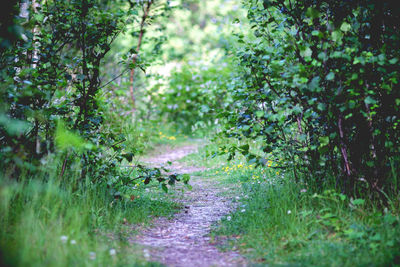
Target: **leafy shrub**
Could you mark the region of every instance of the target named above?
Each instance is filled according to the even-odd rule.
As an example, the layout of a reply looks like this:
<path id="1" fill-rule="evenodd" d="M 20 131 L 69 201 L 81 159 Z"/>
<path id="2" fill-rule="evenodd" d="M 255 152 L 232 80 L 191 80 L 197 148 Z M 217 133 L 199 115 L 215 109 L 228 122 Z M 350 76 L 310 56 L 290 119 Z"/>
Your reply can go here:
<path id="1" fill-rule="evenodd" d="M 226 107 L 229 102 L 229 96 L 227 92 L 227 83 L 230 76 L 231 66 L 229 62 L 222 60 L 219 64 L 211 65 L 195 64 L 189 65 L 185 65 L 180 69 L 173 70 L 166 89 L 157 95 L 156 104 L 162 119 L 169 123 L 172 123 L 179 130 L 185 133 L 189 133 L 194 128 L 206 128 L 214 125 L 217 112 L 221 107 Z"/>
<path id="2" fill-rule="evenodd" d="M 372 190 L 381 199 L 387 199 L 384 192 L 397 192 L 398 184 L 397 175 L 400 157 L 398 124 L 400 119 L 399 70 L 399 11 L 394 2 L 358 1 L 288 1 L 276 0 L 266 1 L 252 0 L 247 3 L 248 17 L 252 30 L 250 34 L 238 33 L 239 48 L 236 53 L 242 69 L 232 93 L 235 101 L 234 109 L 223 112 L 220 117 L 229 117 L 225 132 L 229 136 L 243 136 L 253 139 L 260 138 L 264 140 L 263 151 L 267 153 L 276 149 L 284 152 L 287 159 L 293 161 L 296 181 L 301 175 L 321 189 L 326 183 L 335 183 L 349 195 Z"/>

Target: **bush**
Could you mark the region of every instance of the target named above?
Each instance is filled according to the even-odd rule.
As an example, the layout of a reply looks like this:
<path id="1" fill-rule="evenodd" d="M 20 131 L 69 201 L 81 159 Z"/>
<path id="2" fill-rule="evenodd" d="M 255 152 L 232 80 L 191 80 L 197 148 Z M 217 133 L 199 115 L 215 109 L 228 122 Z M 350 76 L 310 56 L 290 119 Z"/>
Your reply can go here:
<path id="1" fill-rule="evenodd" d="M 263 151 L 268 152 L 278 149 L 284 152 L 288 160 L 292 161 L 296 180 L 304 177 L 321 189 L 327 183 L 334 183 L 345 192 L 356 195 L 362 192 L 373 192 L 381 199 L 387 199 L 384 193 L 397 192 L 398 186 L 397 174 L 400 159 L 398 123 L 400 119 L 399 60 L 400 30 L 399 10 L 393 1 L 382 2 L 370 1 L 285 1 L 278 0 L 265 1 L 254 0 L 248 2 L 248 16 L 252 30 L 251 34 L 238 34 L 238 43 L 242 45 L 237 51 L 237 58 L 243 68 L 233 91 L 236 109 L 222 113 L 223 117 L 230 118 L 226 130 L 227 136 L 240 135 L 253 139 L 260 138 L 264 140 Z"/>
<path id="2" fill-rule="evenodd" d="M 177 130 L 186 133 L 190 133 L 193 129 L 200 128 L 209 128 L 215 125 L 215 118 L 218 110 L 222 107 L 227 107 L 229 104 L 229 95 L 227 89 L 227 84 L 230 76 L 231 66 L 228 60 L 222 60 L 214 65 L 195 64 L 182 66 L 182 69 L 177 69 L 173 71 L 166 89 L 157 95 L 155 102 L 155 106 L 159 110 L 161 118 L 166 122 L 175 126 Z"/>

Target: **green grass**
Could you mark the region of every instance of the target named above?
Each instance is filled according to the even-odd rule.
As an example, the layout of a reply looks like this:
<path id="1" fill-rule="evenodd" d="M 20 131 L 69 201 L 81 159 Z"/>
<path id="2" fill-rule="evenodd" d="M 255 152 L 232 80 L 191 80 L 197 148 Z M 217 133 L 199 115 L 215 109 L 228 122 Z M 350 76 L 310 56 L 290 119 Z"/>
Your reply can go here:
<path id="1" fill-rule="evenodd" d="M 238 208 L 213 227 L 212 239 L 224 249 L 236 248 L 255 266 L 389 266 L 400 264 L 400 227 L 399 210 L 394 207 L 383 212 L 367 200 L 354 200 L 329 189 L 319 195 L 311 192 L 306 185 L 295 184 L 291 176 L 269 167 L 256 169 L 239 158 L 227 164 L 225 156 L 209 157 L 219 150 L 217 143 L 200 147 L 199 152 L 184 157 L 181 161 L 188 165 L 206 166 L 207 170 L 192 175 L 200 175 L 206 179 L 217 179 L 223 187 L 228 183 L 235 186 L 225 194 L 238 203 Z M 112 198 L 106 185 L 84 183 L 77 189 L 60 182 L 57 178 L 31 177 L 19 182 L 0 178 L 0 265 L 25 266 L 160 266 L 156 263 L 147 262 L 140 247 L 130 244 L 129 239 L 144 225 L 149 225 L 154 216 L 170 216 L 180 208 L 172 199 L 174 190 L 167 194 L 162 193 L 155 184 L 137 189 L 134 200 Z M 181 140 L 170 140 L 169 146 L 181 145 Z M 109 255 L 112 249 L 116 249 L 116 255 Z M 95 253 L 96 257 L 92 260 L 90 254 Z M 271 163 L 272 168 L 280 163 Z"/>
<path id="2" fill-rule="evenodd" d="M 400 226 L 399 211 L 396 199 L 392 200 L 391 208 L 383 211 L 366 199 L 351 199 L 333 190 L 327 190 L 319 194 L 314 194 L 306 185 L 296 184 L 292 176 L 274 168 L 280 164 L 279 160 L 271 158 L 271 167 L 257 168 L 246 163 L 244 159 L 239 157 L 227 164 L 226 156 L 209 157 L 218 149 L 218 144 L 210 144 L 201 148 L 197 154 L 189 155 L 181 160 L 187 164 L 195 164 L 205 166 L 209 169 L 196 175 L 217 179 L 221 182 L 221 186 L 228 184 L 234 185 L 230 191 L 225 194 L 238 204 L 236 210 L 214 225 L 211 236 L 214 242 L 218 244 L 222 250 L 237 249 L 247 257 L 252 266 L 387 266 L 400 265 Z"/>
<path id="3" fill-rule="evenodd" d="M 282 266 L 388 266 L 400 264 L 400 228 L 399 211 L 394 208 L 385 212 L 380 211 L 367 201 L 350 199 L 332 190 L 328 190 L 321 194 L 311 194 L 306 187 L 295 184 L 289 175 L 278 174 L 275 170 L 267 168 L 259 169 L 240 167 L 236 164 L 228 169 L 220 169 L 218 175 L 222 175 L 229 183 L 241 183 L 241 189 L 234 193 L 239 197 L 240 203 L 236 211 L 224 218 L 220 224 L 215 226 L 212 236 L 214 240 L 227 250 L 233 247 L 239 249 L 256 266 L 277 265 Z"/>
<path id="4" fill-rule="evenodd" d="M 105 185 L 87 185 L 76 191 L 66 188 L 54 179 L 46 180 L 37 176 L 24 182 L 18 182 L 0 179 L 0 225 L 0 249 L 3 258 L 1 263 L 13 266 L 157 266 L 146 262 L 140 249 L 136 248 L 129 243 L 129 238 L 133 236 L 140 225 L 149 224 L 153 216 L 167 216 L 177 211 L 179 206 L 166 197 L 160 197 L 163 193 L 156 191 L 145 192 L 139 189 L 135 200 L 112 199 Z M 116 255 L 109 255 L 112 249 L 116 249 Z"/>
<path id="5" fill-rule="evenodd" d="M 218 144 L 205 142 L 205 140 L 201 140 L 201 142 L 197 141 L 199 143 L 198 152 L 196 153 L 190 154 L 186 156 L 179 160 L 179 161 L 184 163 L 189 166 L 201 166 L 211 170 L 204 172 L 196 173 L 196 174 L 208 175 L 213 173 L 213 170 L 221 167 L 226 165 L 226 160 L 227 156 L 219 156 L 215 157 L 211 156 L 218 150 Z"/>
<path id="6" fill-rule="evenodd" d="M 169 145 L 173 146 L 189 141 L 187 140 L 195 136 L 175 131 L 177 130 L 166 125 L 165 125 L 160 122 L 156 122 L 152 121 L 146 122 L 132 120 L 130 123 L 123 123 L 122 132 L 126 138 L 125 145 L 133 151 L 135 155 L 140 155 L 146 154 L 150 152 L 159 145 Z"/>

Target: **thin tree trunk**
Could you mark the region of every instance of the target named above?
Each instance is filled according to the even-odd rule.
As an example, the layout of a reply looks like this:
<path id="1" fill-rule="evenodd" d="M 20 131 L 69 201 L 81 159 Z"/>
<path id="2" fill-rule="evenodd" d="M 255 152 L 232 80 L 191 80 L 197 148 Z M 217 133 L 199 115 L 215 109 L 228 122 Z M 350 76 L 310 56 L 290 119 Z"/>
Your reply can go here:
<path id="1" fill-rule="evenodd" d="M 38 33 L 39 29 L 37 24 L 36 23 L 32 31 L 33 39 L 32 37 L 33 46 L 32 63 L 32 67 L 35 68 L 36 68 L 37 64 L 38 59 L 39 61 L 38 54 L 38 48 L 36 44 L 36 37 Z M 32 6 L 33 14 L 34 16 L 37 12 L 37 8 L 40 7 L 40 4 L 35 1 L 37 0 L 32 0 Z"/>
<path id="2" fill-rule="evenodd" d="M 345 143 L 345 138 L 342 124 L 343 118 L 341 114 L 340 113 L 338 120 L 338 126 L 340 141 L 340 150 L 343 158 L 344 164 L 344 171 L 347 177 L 347 181 L 344 182 L 344 189 L 348 194 L 351 190 L 350 186 L 352 183 L 351 178 L 352 180 L 352 174 L 350 162 L 348 156 L 347 147 Z"/>
<path id="3" fill-rule="evenodd" d="M 134 81 L 135 67 L 141 46 L 144 33 L 144 30 L 145 22 L 149 14 L 150 8 L 153 2 L 149 1 L 144 9 L 144 11 L 141 22 L 139 35 L 138 42 L 136 50 L 136 53 L 133 57 L 132 62 L 132 66 L 133 64 L 130 74 L 130 91 L 132 103 L 132 111 L 136 110 L 135 109 L 136 100 L 134 94 Z"/>
<path id="4" fill-rule="evenodd" d="M 60 175 L 60 179 L 62 179 L 65 172 L 68 160 L 69 154 L 70 153 L 67 153 L 63 162 L 63 163 Z"/>
<path id="5" fill-rule="evenodd" d="M 340 140 L 340 147 L 343 158 L 345 165 L 345 171 L 347 176 L 350 177 L 351 175 L 350 163 L 349 163 L 347 151 L 346 146 L 344 140 L 344 134 L 342 124 L 342 116 L 339 116 L 338 123 L 339 132 Z"/>

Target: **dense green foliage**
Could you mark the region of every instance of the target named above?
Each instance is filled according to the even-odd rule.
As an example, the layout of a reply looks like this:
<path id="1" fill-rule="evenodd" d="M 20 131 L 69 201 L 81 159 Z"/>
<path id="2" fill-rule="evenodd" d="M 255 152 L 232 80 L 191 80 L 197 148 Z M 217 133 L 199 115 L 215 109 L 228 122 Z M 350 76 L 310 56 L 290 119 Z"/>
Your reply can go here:
<path id="1" fill-rule="evenodd" d="M 143 9 L 151 4 L 152 9 L 146 21 L 167 16 L 169 8 L 168 1 L 106 1 L 86 0 L 56 1 L 9 1 L 5 11 L 9 15 L 1 19 L 0 54 L 0 155 L 2 172 L 0 176 L 1 227 L 0 262 L 7 256 L 7 263 L 19 266 L 49 264 L 55 266 L 110 264 L 127 264 L 146 265 L 140 255 L 131 255 L 121 226 L 148 222 L 152 216 L 168 215 L 177 205 L 159 196 L 160 192 L 149 193 L 142 187 L 158 187 L 165 192 L 178 181 L 188 183 L 189 175 L 166 174 L 166 169 L 147 167 L 132 161 L 147 146 L 139 128 L 132 131 L 131 118 L 126 114 L 133 107 L 119 100 L 114 91 L 108 91 L 116 76 L 122 76 L 128 69 L 143 68 L 149 64 L 144 57 L 133 63 L 131 58 L 138 58 L 137 52 L 131 43 L 123 54 L 115 52 L 115 45 L 121 35 L 130 34 L 133 43 L 138 40 L 139 23 L 144 20 Z M 107 72 L 104 68 L 111 60 L 114 65 L 122 66 L 121 73 Z M 74 239 L 76 244 L 63 245 L 63 235 Z M 121 255 L 117 258 L 107 253 L 111 249 L 117 249 Z M 159 39 L 145 39 L 153 46 L 157 46 Z M 89 253 L 98 253 L 96 260 L 90 260 Z M 119 237 L 112 244 L 109 235 Z M 116 112 L 122 110 L 126 113 L 123 118 Z M 160 137 L 153 137 L 151 141 L 158 141 Z"/>
<path id="2" fill-rule="evenodd" d="M 181 71 L 171 73 L 170 84 L 169 82 L 170 89 L 167 91 L 158 95 L 159 98 L 155 100 L 160 113 L 161 117 L 166 117 L 165 120 L 170 121 L 180 128 L 182 132 L 190 133 L 193 128 L 206 128 L 214 124 L 217 112 L 221 106 L 225 106 L 225 101 L 227 94 L 225 85 L 230 73 L 230 68 L 226 65 L 224 66 L 212 67 L 202 66 L 198 72 L 194 66 L 193 68 L 185 67 Z"/>
<path id="3" fill-rule="evenodd" d="M 111 42 L 122 28 L 123 14 L 117 10 L 106 9 L 107 3 L 96 3 L 92 1 L 74 1 L 70 2 L 54 1 L 38 7 L 25 5 L 21 10 L 20 22 L 28 24 L 18 41 L 1 54 L 2 88 L 2 146 L 2 167 L 11 164 L 28 163 L 34 166 L 39 165 L 37 161 L 50 152 L 54 150 L 54 134 L 57 123 L 61 118 L 68 124 L 69 128 L 77 130 L 89 142 L 100 144 L 108 144 L 114 141 L 107 138 L 107 133 L 98 133 L 103 118 L 98 112 L 98 103 L 96 97 L 100 84 L 99 70 L 101 61 L 109 50 Z M 88 168 L 89 162 L 95 161 L 94 155 L 86 151 L 82 157 L 84 168 Z"/>
<path id="4" fill-rule="evenodd" d="M 261 149 L 265 152 L 280 150 L 288 161 L 297 181 L 302 178 L 319 188 L 333 183 L 346 193 L 374 192 L 382 199 L 387 200 L 385 194 L 397 193 L 398 187 L 397 177 L 399 162 L 399 124 L 400 92 L 398 85 L 399 73 L 400 13 L 394 1 L 275 1 L 251 1 L 247 4 L 249 21 L 252 29 L 251 34 L 237 32 L 239 45 L 237 56 L 243 70 L 236 80 L 234 90 L 235 109 L 224 112 L 222 116 L 229 117 L 227 135 L 265 140 Z M 262 164 L 262 159 L 249 154 L 249 158 Z M 241 151 L 247 154 L 248 150 L 244 146 Z"/>
<path id="5" fill-rule="evenodd" d="M 80 164 L 80 181 L 89 177 L 94 182 L 101 182 L 113 185 L 107 181 L 116 176 L 124 176 L 130 183 L 122 183 L 130 186 L 137 177 L 120 171 L 117 165 L 124 160 L 132 161 L 132 157 L 138 151 L 133 147 L 127 147 L 124 142 L 128 138 L 118 128 L 122 127 L 124 120 L 117 123 L 107 123 L 103 120 L 109 116 L 107 108 L 114 104 L 101 93 L 105 85 L 101 76 L 101 65 L 112 44 L 121 32 L 125 31 L 128 24 L 140 19 L 139 10 L 145 3 L 141 2 L 128 4 L 123 2 L 78 0 L 76 1 L 51 1 L 41 5 L 35 2 L 20 4 L 20 15 L 16 18 L 14 23 L 25 26 L 19 34 L 19 39 L 5 47 L 1 54 L 1 79 L 2 87 L 1 96 L 2 100 L 1 109 L 1 167 L 7 170 L 6 176 L 18 178 L 21 173 L 37 171 L 39 166 L 47 164 L 52 153 L 63 154 L 59 177 L 63 178 L 66 170 L 76 162 Z M 143 169 L 138 172 L 148 180 L 154 178 L 163 184 L 165 190 L 167 181 L 159 171 L 155 171 Z M 172 183 L 181 178 L 175 176 L 167 180 Z M 128 61 L 129 68 L 136 68 Z"/>

